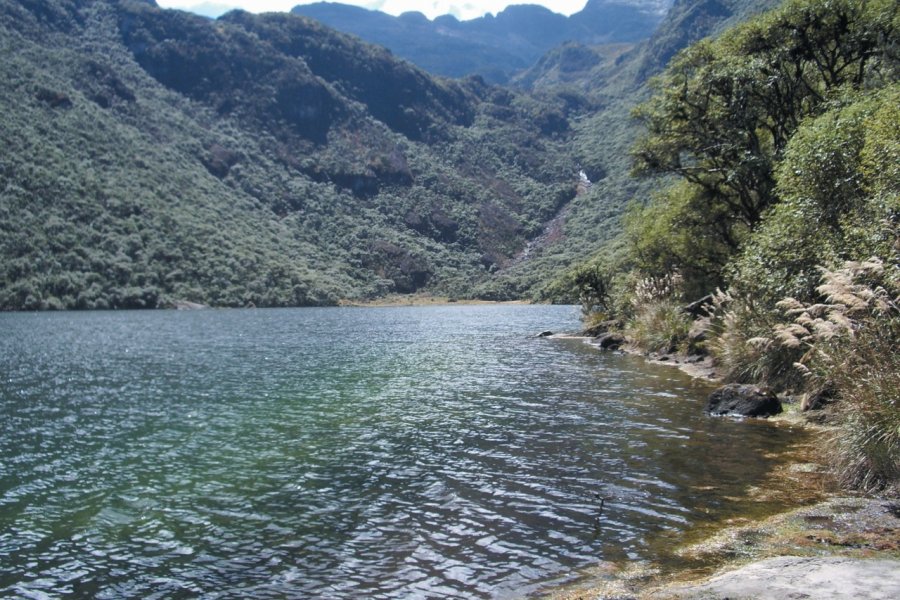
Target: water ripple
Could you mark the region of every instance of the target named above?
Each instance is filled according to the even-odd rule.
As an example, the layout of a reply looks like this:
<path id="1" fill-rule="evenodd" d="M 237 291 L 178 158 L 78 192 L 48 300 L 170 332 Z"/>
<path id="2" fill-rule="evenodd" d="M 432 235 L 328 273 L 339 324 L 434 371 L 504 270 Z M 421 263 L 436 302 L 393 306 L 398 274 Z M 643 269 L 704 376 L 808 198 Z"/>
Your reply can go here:
<path id="1" fill-rule="evenodd" d="M 756 448 L 776 449 L 786 443 L 779 430 L 703 419 L 698 406 L 705 390 L 675 372 L 622 356 L 597 354 L 577 341 L 533 339 L 537 330 L 576 328 L 577 311 L 569 307 L 460 307 L 0 315 L 0 595 L 19 597 L 169 598 L 174 597 L 245 598 L 497 598 L 527 594 L 600 560 L 647 558 L 649 539 L 731 510 L 726 501 L 765 473 L 765 463 L 747 465 L 742 456 Z"/>

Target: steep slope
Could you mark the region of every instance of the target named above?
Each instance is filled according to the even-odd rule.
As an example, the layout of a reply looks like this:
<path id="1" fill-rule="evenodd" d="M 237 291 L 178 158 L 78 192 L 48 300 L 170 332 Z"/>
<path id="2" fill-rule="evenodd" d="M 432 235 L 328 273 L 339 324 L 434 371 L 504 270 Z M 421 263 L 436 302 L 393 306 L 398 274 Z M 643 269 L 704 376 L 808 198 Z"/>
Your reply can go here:
<path id="1" fill-rule="evenodd" d="M 0 160 L 0 308 L 54 308 L 151 307 L 183 300 L 228 306 L 319 304 L 423 289 L 454 295 L 493 294 L 491 272 L 509 263 L 575 193 L 578 173 L 566 145 L 569 128 L 565 103 L 546 103 L 475 80 L 452 82 L 435 79 L 384 51 L 294 15 L 232 13 L 217 22 L 135 0 L 0 0 L 1 109 L 0 143 L 6 150 Z M 518 281 L 503 293 L 517 296 L 528 291 Z"/>
<path id="2" fill-rule="evenodd" d="M 510 265 L 495 285 L 502 286 L 503 276 L 520 286 L 523 279 L 537 289 L 543 284 L 535 276 L 544 275 L 548 280 L 563 273 L 566 268 L 588 260 L 604 247 L 607 253 L 616 253 L 620 247 L 621 219 L 629 202 L 646 203 L 660 183 L 650 178 L 632 178 L 630 153 L 640 131 L 640 124 L 632 118 L 631 110 L 649 94 L 648 79 L 662 70 L 670 57 L 697 39 L 720 33 L 735 23 L 778 4 L 778 0 L 677 0 L 650 38 L 635 45 L 587 45 L 570 43 L 551 50 L 530 69 L 517 76 L 513 82 L 540 95 L 568 98 L 571 105 L 591 107 L 573 118 L 569 149 L 578 165 L 592 182 L 565 210 L 553 224 L 553 234 L 547 238 L 539 236 L 536 243 L 529 246 L 528 260 Z M 545 293 L 552 298 L 559 290 L 551 285 Z"/>
<path id="3" fill-rule="evenodd" d="M 514 73 L 530 66 L 543 54 L 563 42 L 572 41 L 587 44 L 634 42 L 648 37 L 657 26 L 672 0 L 589 0 L 584 9 L 568 18 L 536 5 L 512 5 L 497 14 L 466 21 L 447 15 L 431 21 L 420 13 L 407 13 L 398 17 L 343 4 L 326 2 L 296 6 L 292 12 L 310 17 L 338 30 L 356 35 L 366 40 L 386 47 L 396 54 L 435 74 L 456 77 L 477 74 L 492 82 L 503 83 Z"/>
<path id="4" fill-rule="evenodd" d="M 528 69 L 516 75 L 511 82 L 518 86 L 535 90 L 551 89 L 561 84 L 570 86 L 595 95 L 620 96 L 640 88 L 649 78 L 660 72 L 678 51 L 705 37 L 716 35 L 737 23 L 780 4 L 780 0 L 675 0 L 665 17 L 651 35 L 635 44 L 599 44 L 568 42 L 547 52 Z"/>

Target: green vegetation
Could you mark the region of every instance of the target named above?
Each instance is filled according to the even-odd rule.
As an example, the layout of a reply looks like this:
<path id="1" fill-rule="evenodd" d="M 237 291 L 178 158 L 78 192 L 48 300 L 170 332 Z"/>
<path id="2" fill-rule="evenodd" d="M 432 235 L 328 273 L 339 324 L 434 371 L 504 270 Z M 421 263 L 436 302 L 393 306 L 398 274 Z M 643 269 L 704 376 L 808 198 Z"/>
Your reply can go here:
<path id="1" fill-rule="evenodd" d="M 418 291 L 460 297 L 519 298 L 548 274 L 525 269 L 497 284 L 494 274 L 508 265 L 575 194 L 579 170 L 568 145 L 570 108 L 560 101 L 542 101 L 476 80 L 450 81 L 434 78 L 381 50 L 297 16 L 231 13 L 218 22 L 132 0 L 48 1 L 0 0 L 0 75 L 0 145 L 0 309 L 125 308 L 166 306 L 184 300 L 219 306 L 286 306 L 320 304 Z"/>
<path id="2" fill-rule="evenodd" d="M 231 13 L 215 22 L 136 0 L 0 0 L 0 111 L 0 310 L 158 307 L 188 301 L 220 306 L 288 306 L 326 304 L 412 293 L 487 299 L 531 298 L 583 302 L 589 323 L 617 324 L 648 352 L 709 352 L 733 381 L 761 382 L 812 405 L 838 399 L 845 425 L 835 451 L 847 483 L 870 491 L 895 485 L 900 455 L 897 361 L 900 283 L 900 8 L 892 0 L 789 0 L 775 10 L 750 18 L 774 0 L 678 2 L 652 38 L 632 46 L 560 46 L 517 80 L 529 93 L 489 85 L 477 77 L 455 81 L 435 78 L 383 50 L 294 15 Z M 705 313 L 684 304 L 712 294 Z M 644 82 L 668 64 L 648 89 Z"/>
<path id="3" fill-rule="evenodd" d="M 896 485 L 900 476 L 900 380 L 895 349 L 900 345 L 900 169 L 900 54 L 900 7 L 890 0 L 828 2 L 788 0 L 781 7 L 729 30 L 718 38 L 701 40 L 676 56 L 653 86 L 654 94 L 635 111 L 647 131 L 634 147 L 635 172 L 664 184 L 665 188 L 629 208 L 620 250 L 607 265 L 613 316 L 625 321 L 625 332 L 649 351 L 699 350 L 712 354 L 731 381 L 761 382 L 779 391 L 803 397 L 805 406 L 838 399 L 843 425 L 835 441 L 838 468 L 846 484 L 872 491 Z M 713 292 L 707 313 L 693 323 L 683 306 Z"/>

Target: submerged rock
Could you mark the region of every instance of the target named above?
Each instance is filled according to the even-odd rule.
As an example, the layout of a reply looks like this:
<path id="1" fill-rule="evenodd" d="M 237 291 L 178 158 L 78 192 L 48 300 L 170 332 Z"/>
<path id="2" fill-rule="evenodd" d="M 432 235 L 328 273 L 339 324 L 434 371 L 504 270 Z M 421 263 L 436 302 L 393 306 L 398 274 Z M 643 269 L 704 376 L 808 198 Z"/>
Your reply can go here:
<path id="1" fill-rule="evenodd" d="M 752 385 L 736 384 L 728 384 L 714 391 L 709 397 L 706 412 L 714 416 L 767 417 L 782 413 L 782 405 L 774 393 Z"/>

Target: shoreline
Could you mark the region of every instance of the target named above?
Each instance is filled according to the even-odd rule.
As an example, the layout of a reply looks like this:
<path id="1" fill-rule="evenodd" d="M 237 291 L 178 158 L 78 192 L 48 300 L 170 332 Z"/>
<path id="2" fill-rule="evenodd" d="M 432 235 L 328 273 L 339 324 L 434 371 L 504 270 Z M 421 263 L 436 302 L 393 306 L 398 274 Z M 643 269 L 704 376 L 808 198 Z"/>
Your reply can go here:
<path id="1" fill-rule="evenodd" d="M 900 501 L 851 494 L 838 489 L 826 466 L 817 438 L 830 429 L 810 421 L 793 405 L 787 405 L 783 414 L 767 419 L 776 425 L 798 427 L 811 433 L 811 440 L 788 454 L 784 463 L 775 468 L 766 484 L 748 490 L 748 497 L 764 501 L 770 493 L 784 493 L 793 487 L 795 494 L 784 497 L 785 509 L 760 520 L 748 519 L 725 521 L 675 549 L 673 555 L 685 560 L 679 566 L 663 568 L 662 563 L 621 564 L 602 562 L 597 567 L 583 571 L 579 582 L 544 591 L 541 597 L 557 600 L 612 600 L 742 598 L 867 598 L 872 599 L 900 597 Z M 722 376 L 710 359 L 672 355 L 649 355 L 628 342 L 615 351 L 641 357 L 654 364 L 674 367 L 706 383 L 721 383 Z M 579 339 L 603 352 L 591 337 L 582 334 L 553 336 Z"/>
<path id="2" fill-rule="evenodd" d="M 498 301 L 471 299 L 459 299 L 443 296 L 417 295 L 392 295 L 370 300 L 340 300 L 336 306 L 353 308 L 362 307 L 396 307 L 419 306 L 490 305 L 529 305 L 534 303 L 524 300 Z"/>

